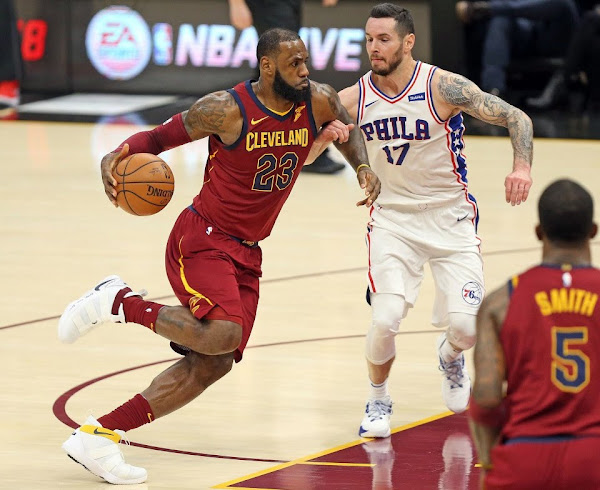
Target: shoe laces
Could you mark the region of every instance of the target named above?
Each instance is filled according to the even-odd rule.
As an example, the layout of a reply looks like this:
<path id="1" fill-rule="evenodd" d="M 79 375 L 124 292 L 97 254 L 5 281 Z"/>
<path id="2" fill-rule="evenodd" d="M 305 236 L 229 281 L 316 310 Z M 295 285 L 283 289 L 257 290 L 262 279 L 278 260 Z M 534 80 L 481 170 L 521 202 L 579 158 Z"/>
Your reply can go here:
<path id="1" fill-rule="evenodd" d="M 370 400 L 367 404 L 366 411 L 370 421 L 378 420 L 382 418 L 386 415 L 391 415 L 392 411 L 392 403 L 384 400 Z"/>
<path id="2" fill-rule="evenodd" d="M 463 386 L 462 381 L 464 377 L 463 370 L 463 359 L 462 357 L 453 361 L 445 363 L 440 360 L 439 370 L 443 372 L 446 379 L 451 382 L 450 387 L 452 389 L 460 387 L 461 389 Z"/>

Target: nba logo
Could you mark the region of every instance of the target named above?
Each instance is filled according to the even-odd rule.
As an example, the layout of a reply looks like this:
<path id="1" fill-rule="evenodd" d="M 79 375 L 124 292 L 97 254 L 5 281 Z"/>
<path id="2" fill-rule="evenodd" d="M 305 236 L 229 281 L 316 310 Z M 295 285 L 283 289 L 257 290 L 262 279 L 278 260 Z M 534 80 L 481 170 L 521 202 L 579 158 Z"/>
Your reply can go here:
<path id="1" fill-rule="evenodd" d="M 172 28 L 170 24 L 166 23 L 158 23 L 153 26 L 152 32 L 153 34 L 153 60 L 156 65 L 168 65 L 172 63 L 173 54 L 172 43 Z"/>

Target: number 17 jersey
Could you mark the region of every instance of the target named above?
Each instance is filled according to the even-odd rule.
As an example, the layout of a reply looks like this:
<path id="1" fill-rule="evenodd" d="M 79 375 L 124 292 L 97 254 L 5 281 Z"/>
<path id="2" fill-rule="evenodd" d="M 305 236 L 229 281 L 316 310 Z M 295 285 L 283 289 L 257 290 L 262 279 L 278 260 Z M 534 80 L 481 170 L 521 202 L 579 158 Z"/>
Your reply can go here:
<path id="1" fill-rule="evenodd" d="M 470 202 L 467 189 L 467 172 L 466 161 L 462 153 L 464 127 L 461 112 L 447 120 L 442 120 L 437 113 L 432 97 L 431 81 L 437 67 L 417 61 L 411 79 L 398 95 L 390 97 L 375 85 L 370 71 L 359 80 L 359 96 L 357 122 L 365 141 L 371 166 L 382 182 L 381 192 L 376 202 L 385 208 L 404 210 L 424 209 L 442 206 L 464 196 Z"/>

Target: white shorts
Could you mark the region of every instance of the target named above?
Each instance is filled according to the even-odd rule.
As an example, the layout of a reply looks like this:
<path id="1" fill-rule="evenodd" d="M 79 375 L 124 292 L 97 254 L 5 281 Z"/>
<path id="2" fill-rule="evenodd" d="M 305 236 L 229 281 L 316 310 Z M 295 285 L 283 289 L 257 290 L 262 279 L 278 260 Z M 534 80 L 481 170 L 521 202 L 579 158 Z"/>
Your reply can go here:
<path id="1" fill-rule="evenodd" d="M 374 205 L 366 237 L 369 259 L 368 282 L 371 293 L 387 293 L 403 295 L 410 308 L 415 304 L 423 277 L 425 262 L 429 263 L 435 283 L 436 293 L 432 317 L 432 324 L 439 327 L 448 326 L 448 312 L 459 312 L 476 314 L 484 295 L 483 263 L 479 248 L 481 240 L 476 234 L 477 211 L 474 205 L 463 198 L 447 206 L 420 211 L 400 212 Z"/>

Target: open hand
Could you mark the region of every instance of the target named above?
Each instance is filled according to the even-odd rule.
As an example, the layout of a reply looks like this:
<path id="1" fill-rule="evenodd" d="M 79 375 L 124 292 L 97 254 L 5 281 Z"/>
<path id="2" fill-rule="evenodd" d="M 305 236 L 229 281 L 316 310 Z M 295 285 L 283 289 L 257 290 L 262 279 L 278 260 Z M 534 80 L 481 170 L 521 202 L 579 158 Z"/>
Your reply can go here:
<path id="1" fill-rule="evenodd" d="M 508 175 L 505 180 L 505 194 L 506 202 L 511 204 L 513 206 L 518 205 L 526 201 L 532 184 L 532 179 L 530 173 L 530 167 L 519 167 Z"/>

